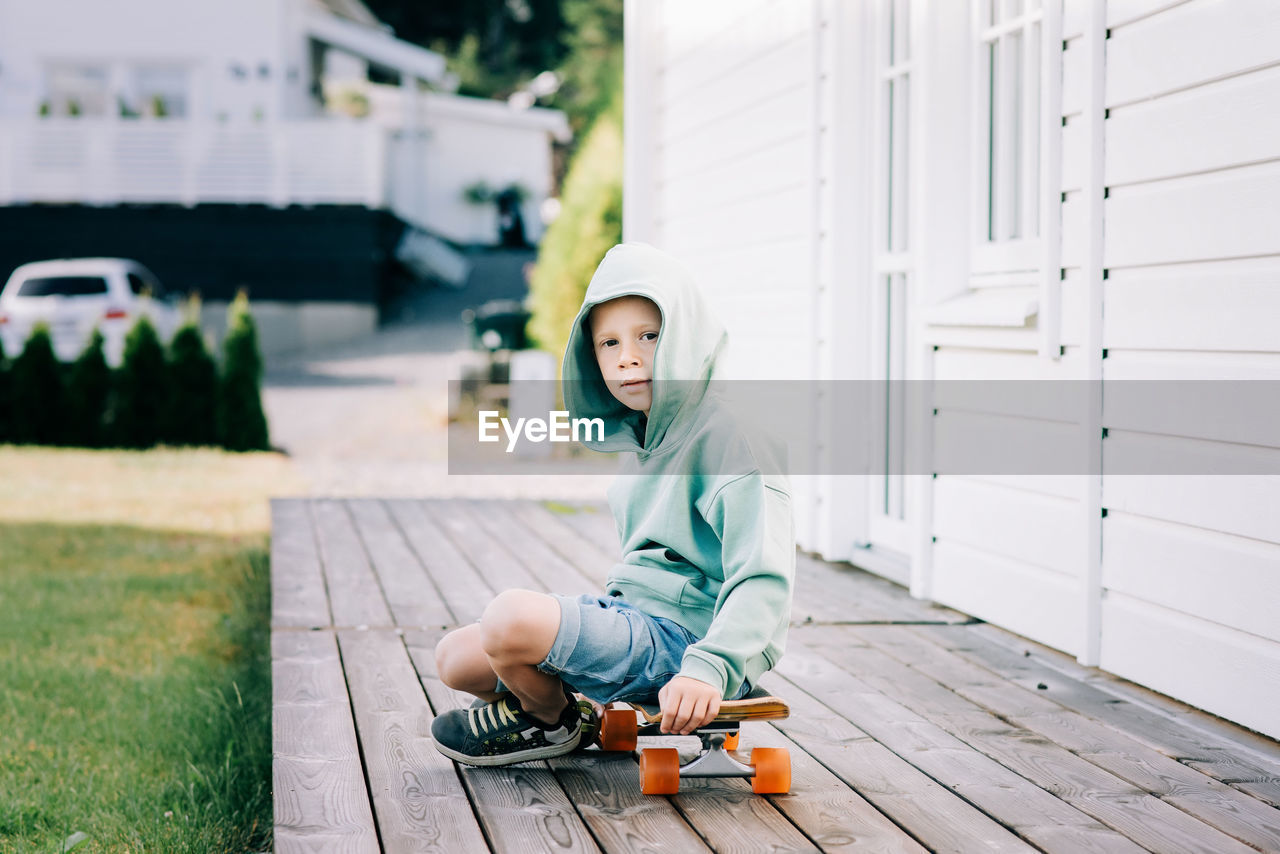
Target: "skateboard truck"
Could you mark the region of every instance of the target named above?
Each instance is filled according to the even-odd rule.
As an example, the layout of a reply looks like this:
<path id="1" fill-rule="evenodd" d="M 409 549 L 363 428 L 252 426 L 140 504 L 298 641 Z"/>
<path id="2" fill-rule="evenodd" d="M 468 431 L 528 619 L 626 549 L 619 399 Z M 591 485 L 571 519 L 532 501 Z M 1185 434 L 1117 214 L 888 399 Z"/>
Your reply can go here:
<path id="1" fill-rule="evenodd" d="M 751 781 L 753 791 L 760 794 L 781 794 L 789 791 L 791 772 L 790 758 L 787 749 L 760 747 L 752 749 L 749 763 L 742 762 L 732 753 L 737 749 L 740 723 L 745 720 L 764 720 L 785 718 L 790 713 L 784 702 L 759 690 L 741 700 L 724 702 L 716 719 L 692 733 L 701 740 L 701 748 L 697 757 L 688 763 L 681 764 L 679 753 L 675 748 L 646 748 L 641 751 L 639 766 L 642 792 L 646 794 L 674 794 L 678 792 L 680 778 L 743 778 Z M 605 751 L 635 751 L 638 736 L 661 736 L 661 712 L 656 707 L 632 703 L 618 703 L 617 707 L 604 709 L 601 715 L 600 746 Z"/>

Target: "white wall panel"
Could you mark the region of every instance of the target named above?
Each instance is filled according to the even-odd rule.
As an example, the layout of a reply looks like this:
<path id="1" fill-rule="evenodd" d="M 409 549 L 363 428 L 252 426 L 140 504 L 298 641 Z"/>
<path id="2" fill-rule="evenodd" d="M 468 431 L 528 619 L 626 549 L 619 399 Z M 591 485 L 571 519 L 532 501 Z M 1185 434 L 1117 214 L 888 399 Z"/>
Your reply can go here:
<path id="1" fill-rule="evenodd" d="M 1280 175 L 1280 160 L 1263 164 L 1163 181 L 1158 183 L 1113 189 L 1105 204 L 1105 238 L 1104 265 L 1108 268 L 1212 259 L 1280 254 Z"/>
<path id="2" fill-rule="evenodd" d="M 1114 270 L 1103 284 L 1105 305 L 1103 341 L 1106 348 L 1122 349 L 1240 351 L 1280 351 L 1280 329 L 1275 318 L 1280 318 L 1280 257 Z"/>
<path id="3" fill-rule="evenodd" d="M 940 540 L 964 545 L 976 551 L 1074 576 L 1079 576 L 1077 536 L 1074 531 L 1075 516 L 1080 510 L 1077 502 L 962 478 L 940 475 L 934 482 L 934 535 Z"/>
<path id="4" fill-rule="evenodd" d="M 659 218 L 666 248 L 679 256 L 698 250 L 723 249 L 751 244 L 756 241 L 793 239 L 805 234 L 808 226 L 809 200 L 808 186 L 791 187 L 780 193 L 756 197 L 708 210 L 682 211 L 660 211 Z"/>
<path id="5" fill-rule="evenodd" d="M 1107 43 L 1106 107 L 1131 103 L 1251 69 L 1263 67 L 1280 59 L 1280 5 L 1271 0 L 1192 0 L 1113 31 Z M 1152 58 L 1168 58 L 1161 62 Z"/>
<path id="6" fill-rule="evenodd" d="M 1280 545 L 1112 511 L 1104 521 L 1103 585 L 1108 589 L 1274 641 L 1280 641 L 1280 623 L 1275 609 L 1280 600 Z"/>
<path id="7" fill-rule="evenodd" d="M 1109 511 L 1114 510 L 1280 544 L 1280 525 L 1277 521 L 1276 507 L 1280 507 L 1280 475 L 1108 475 L 1103 478 L 1103 504 Z M 1197 443 L 1206 452 L 1220 455 L 1234 454 L 1236 462 L 1249 463 L 1248 455 L 1267 455 L 1262 464 L 1275 465 L 1277 452 L 1188 439 L 1118 436 L 1112 433 L 1104 444 L 1104 466 L 1108 443 L 1123 441 L 1147 441 L 1181 445 L 1188 453 L 1195 453 Z"/>
<path id="8" fill-rule="evenodd" d="M 704 124 L 677 139 L 659 145 L 659 154 L 662 161 L 658 178 L 665 181 L 697 173 L 704 169 L 761 151 L 811 131 L 809 124 L 811 108 L 805 97 L 806 89 L 803 85 L 796 85 L 757 100 L 751 106 L 714 123 Z M 798 169 L 806 168 L 808 162 L 792 164 Z"/>
<path id="9" fill-rule="evenodd" d="M 1112 110 L 1106 124 L 1106 183 L 1107 187 L 1212 170 L 1280 156 L 1280 66 L 1273 67 Z"/>
<path id="10" fill-rule="evenodd" d="M 1064 116 L 1077 116 L 1083 113 L 1089 85 L 1089 76 L 1088 55 L 1081 38 L 1068 42 L 1062 55 L 1063 73 L 1062 112 Z"/>
<path id="11" fill-rule="evenodd" d="M 681 87 L 695 88 L 725 73 L 740 63 L 758 57 L 803 28 L 806 4 L 777 0 L 711 0 L 694 3 L 675 3 L 664 13 L 666 52 L 662 70 L 663 86 L 675 82 Z M 666 93 L 670 97 L 680 90 L 674 89 Z"/>
<path id="12" fill-rule="evenodd" d="M 813 147 L 809 133 L 797 132 L 794 137 L 757 152 L 718 163 L 695 173 L 671 179 L 661 189 L 663 209 L 689 214 L 701 210 L 707 211 L 753 197 L 786 191 L 806 181 L 809 177 L 800 165 Z"/>
<path id="13" fill-rule="evenodd" d="M 935 600 L 1058 649 L 1073 652 L 1078 648 L 1078 580 L 1056 572 L 1038 569 L 1019 562 L 1005 560 L 960 544 L 939 540 L 934 549 L 935 580 L 934 595 Z"/>
<path id="14" fill-rule="evenodd" d="M 1132 23 L 1137 20 L 1168 9 L 1187 0 L 1109 0 L 1106 4 L 1106 25 L 1110 28 L 1116 28 Z M 1087 8 L 1089 0 L 1066 0 L 1066 6 Z"/>
<path id="15" fill-rule="evenodd" d="M 1062 205 L 1062 243 L 1061 264 L 1063 268 L 1083 269 L 1085 263 L 1088 233 L 1087 206 L 1081 191 L 1066 192 L 1066 197 Z"/>
<path id="16" fill-rule="evenodd" d="M 1114 593 L 1105 596 L 1102 606 L 1102 668 L 1238 722 L 1273 737 L 1280 737 L 1280 645 Z"/>

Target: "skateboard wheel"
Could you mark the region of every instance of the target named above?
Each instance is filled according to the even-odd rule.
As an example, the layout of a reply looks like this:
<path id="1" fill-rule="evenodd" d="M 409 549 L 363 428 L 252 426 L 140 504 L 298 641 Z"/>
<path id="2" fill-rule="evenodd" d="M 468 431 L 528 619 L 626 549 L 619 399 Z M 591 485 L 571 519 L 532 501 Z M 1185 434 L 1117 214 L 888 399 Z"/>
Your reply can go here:
<path id="1" fill-rule="evenodd" d="M 783 794 L 789 791 L 791 783 L 791 764 L 788 751 L 784 748 L 762 748 L 752 749 L 750 765 L 755 769 L 755 774 L 751 779 L 753 792 L 760 794 Z"/>
<path id="2" fill-rule="evenodd" d="M 737 750 L 739 746 L 739 741 L 740 733 L 735 732 L 726 736 L 723 746 L 725 750 Z"/>
<path id="3" fill-rule="evenodd" d="M 637 744 L 637 736 L 638 726 L 635 712 L 630 709 L 606 709 L 601 717 L 599 740 L 602 749 L 606 751 L 635 751 Z"/>
<path id="4" fill-rule="evenodd" d="M 670 748 L 647 748 L 641 752 L 639 767 L 642 793 L 649 795 L 677 794 L 679 787 L 680 762 L 678 750 Z"/>

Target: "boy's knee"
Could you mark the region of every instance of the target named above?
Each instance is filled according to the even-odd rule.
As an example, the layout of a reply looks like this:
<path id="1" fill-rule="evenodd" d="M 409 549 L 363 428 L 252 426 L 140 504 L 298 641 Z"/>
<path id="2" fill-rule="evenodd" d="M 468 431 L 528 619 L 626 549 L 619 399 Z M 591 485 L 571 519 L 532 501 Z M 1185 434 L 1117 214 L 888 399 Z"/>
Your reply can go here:
<path id="1" fill-rule="evenodd" d="M 538 663 L 547 655 L 559 629 L 559 603 L 549 595 L 525 590 L 507 590 L 497 595 L 486 608 L 480 621 L 482 647 L 487 655 L 501 659 L 519 659 L 526 663 Z"/>

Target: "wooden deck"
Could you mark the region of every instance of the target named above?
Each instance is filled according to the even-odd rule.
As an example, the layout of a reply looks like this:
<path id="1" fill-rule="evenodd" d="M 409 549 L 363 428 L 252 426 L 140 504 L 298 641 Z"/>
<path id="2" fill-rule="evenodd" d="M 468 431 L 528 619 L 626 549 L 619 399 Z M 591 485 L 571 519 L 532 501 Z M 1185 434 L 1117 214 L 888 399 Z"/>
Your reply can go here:
<path id="1" fill-rule="evenodd" d="M 437 680 L 431 650 L 443 631 L 475 620 L 493 593 L 508 587 L 575 592 L 598 590 L 619 549 L 607 507 L 497 501 L 296 500 L 274 501 L 272 542 L 275 850 L 498 852 L 581 851 L 1097 851 L 1228 852 L 1280 851 L 1280 745 L 1075 662 L 1070 658 L 956 613 L 911 600 L 902 589 L 866 573 L 801 556 L 788 654 L 763 685 L 791 702 L 791 719 L 743 726 L 741 746 L 785 746 L 793 757 L 793 790 L 786 796 L 755 796 L 742 780 L 685 781 L 676 797 L 641 796 L 635 756 L 597 753 L 493 769 L 460 768 L 433 749 L 429 727 L 435 713 L 470 701 Z"/>

